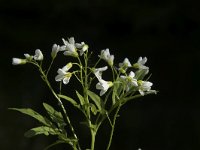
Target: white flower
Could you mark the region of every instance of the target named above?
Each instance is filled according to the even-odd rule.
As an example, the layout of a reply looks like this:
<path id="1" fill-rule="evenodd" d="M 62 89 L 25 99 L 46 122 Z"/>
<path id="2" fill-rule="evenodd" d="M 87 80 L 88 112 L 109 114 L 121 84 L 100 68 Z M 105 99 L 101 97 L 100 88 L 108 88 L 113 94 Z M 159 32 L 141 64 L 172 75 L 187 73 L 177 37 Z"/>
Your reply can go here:
<path id="1" fill-rule="evenodd" d="M 148 81 L 144 81 L 140 80 L 138 81 L 139 87 L 139 92 L 143 97 L 145 94 L 145 92 L 149 92 L 149 91 L 152 92 L 156 92 L 153 90 L 151 91 L 151 86 L 154 84 Z"/>
<path id="2" fill-rule="evenodd" d="M 26 64 L 27 60 L 25 59 L 16 58 L 12 58 L 12 65 L 17 65 Z"/>
<path id="3" fill-rule="evenodd" d="M 35 55 L 32 57 L 36 60 L 41 61 L 43 60 L 43 56 L 42 52 L 38 49 L 35 50 Z"/>
<path id="4" fill-rule="evenodd" d="M 72 67 L 72 63 L 69 63 L 61 69 L 59 68 L 57 72 L 58 74 L 55 78 L 56 81 L 63 81 L 64 84 L 68 84 L 70 79 L 72 75 L 72 73 L 67 71 Z"/>
<path id="5" fill-rule="evenodd" d="M 143 57 L 139 57 L 138 61 L 136 61 L 138 62 L 133 65 L 133 67 L 140 69 L 147 69 L 148 71 L 149 67 L 145 66 L 146 61 L 147 63 L 147 57 L 141 58 Z"/>
<path id="6" fill-rule="evenodd" d="M 89 46 L 83 42 L 79 43 L 75 43 L 76 48 L 79 49 L 80 52 L 80 56 L 82 56 L 84 52 L 88 50 Z"/>
<path id="7" fill-rule="evenodd" d="M 110 55 L 110 53 L 108 47 L 107 49 L 101 51 L 101 55 L 99 57 L 104 60 L 111 66 L 113 66 L 114 56 L 115 55 Z"/>
<path id="8" fill-rule="evenodd" d="M 34 57 L 30 55 L 26 53 L 25 55 L 24 53 L 25 58 L 29 61 L 31 61 L 33 58 Z"/>
<path id="9" fill-rule="evenodd" d="M 102 72 L 108 69 L 108 67 L 106 65 L 105 67 L 97 68 L 95 68 L 94 73 L 98 80 L 102 79 Z"/>
<path id="10" fill-rule="evenodd" d="M 128 76 L 120 76 L 120 78 L 121 78 L 126 81 L 127 81 L 126 90 L 127 91 L 131 90 L 130 89 L 130 88 L 135 87 L 137 87 L 138 86 L 137 79 L 133 78 L 135 77 L 135 73 L 132 71 L 131 71 Z"/>
<path id="11" fill-rule="evenodd" d="M 131 64 L 128 58 L 125 58 L 123 62 L 121 63 L 119 63 L 119 67 L 121 68 L 122 67 L 126 69 L 126 68 L 131 67 Z"/>
<path id="12" fill-rule="evenodd" d="M 65 51 L 64 54 L 64 55 L 69 56 L 77 57 L 78 55 L 75 45 L 75 42 L 74 37 L 72 37 L 67 40 L 69 41 L 67 41 L 64 39 L 62 39 L 64 43 L 64 44 L 65 45 L 61 46 L 60 51 Z"/>
<path id="13" fill-rule="evenodd" d="M 100 79 L 98 83 L 96 85 L 96 89 L 102 90 L 100 92 L 100 96 L 101 96 L 106 93 L 106 92 L 109 88 L 113 86 L 113 83 L 110 81 L 106 81 L 102 79 Z"/>
<path id="14" fill-rule="evenodd" d="M 60 46 L 56 44 L 55 43 L 52 47 L 51 57 L 54 59 L 57 55 L 58 51 L 60 50 Z"/>

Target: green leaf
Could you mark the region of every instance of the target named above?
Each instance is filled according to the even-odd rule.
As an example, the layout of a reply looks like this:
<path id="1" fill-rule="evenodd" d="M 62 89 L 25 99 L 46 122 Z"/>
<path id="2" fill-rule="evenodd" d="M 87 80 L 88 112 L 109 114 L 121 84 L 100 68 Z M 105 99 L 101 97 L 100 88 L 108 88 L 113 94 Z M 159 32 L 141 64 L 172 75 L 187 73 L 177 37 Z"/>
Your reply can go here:
<path id="1" fill-rule="evenodd" d="M 75 107 L 80 108 L 80 107 L 77 103 L 76 101 L 69 97 L 65 95 L 59 94 L 58 95 L 59 97 L 66 100 L 75 106 Z"/>
<path id="2" fill-rule="evenodd" d="M 148 71 L 147 69 L 141 69 L 135 72 L 135 78 L 138 80 L 143 80 L 143 78 L 147 75 Z"/>
<path id="3" fill-rule="evenodd" d="M 85 103 L 84 99 L 82 95 L 81 96 L 77 90 L 76 92 L 77 96 L 79 99 L 81 105 L 83 106 Z"/>
<path id="4" fill-rule="evenodd" d="M 93 114 L 96 115 L 98 111 L 95 105 L 93 104 L 92 103 L 90 107 Z"/>
<path id="5" fill-rule="evenodd" d="M 50 135 L 58 135 L 59 133 L 57 128 L 57 132 L 55 129 L 45 126 L 41 126 L 39 127 L 33 128 L 29 130 L 26 132 L 25 132 L 24 136 L 29 138 L 37 135 L 43 134 L 47 136 Z"/>
<path id="6" fill-rule="evenodd" d="M 102 112 L 102 106 L 103 104 L 100 97 L 98 95 L 93 92 L 89 90 L 88 89 L 88 94 L 91 99 L 92 101 L 93 99 L 93 101 L 97 107 L 100 112 Z"/>
<path id="7" fill-rule="evenodd" d="M 137 98 L 142 97 L 142 95 L 141 94 L 137 94 L 137 95 L 127 97 L 123 99 L 122 100 L 121 102 L 123 105 L 129 101 Z"/>
<path id="8" fill-rule="evenodd" d="M 116 96 L 116 89 L 114 87 L 112 95 L 112 104 L 113 106 L 116 102 L 115 98 Z"/>
<path id="9" fill-rule="evenodd" d="M 113 106 L 116 102 L 116 98 L 119 99 L 119 96 L 117 96 L 121 93 L 118 93 L 119 89 L 120 88 L 121 88 L 120 84 L 122 83 L 120 82 L 114 82 L 113 86 L 112 99 L 112 104 Z M 121 91 L 120 90 L 120 92 L 121 92 Z"/>
<path id="10" fill-rule="evenodd" d="M 33 110 L 29 108 L 19 108 L 21 109 L 17 108 L 8 108 L 11 110 L 15 110 L 27 115 L 28 115 L 34 118 L 43 124 L 47 126 L 52 126 L 52 122 L 45 117 L 44 117 L 38 113 Z"/>
<path id="11" fill-rule="evenodd" d="M 43 105 L 50 117 L 54 122 L 58 124 L 58 127 L 61 127 L 63 129 L 66 124 L 64 121 L 63 117 L 61 113 L 61 112 L 56 111 L 53 107 L 46 103 L 43 103 Z"/>

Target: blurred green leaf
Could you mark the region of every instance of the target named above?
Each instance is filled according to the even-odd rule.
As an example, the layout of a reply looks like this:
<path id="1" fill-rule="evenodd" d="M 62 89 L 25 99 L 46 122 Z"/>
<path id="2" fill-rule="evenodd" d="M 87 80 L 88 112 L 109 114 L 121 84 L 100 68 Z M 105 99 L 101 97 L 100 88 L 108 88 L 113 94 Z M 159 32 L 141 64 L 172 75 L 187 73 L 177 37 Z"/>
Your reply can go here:
<path id="1" fill-rule="evenodd" d="M 141 69 L 135 72 L 135 78 L 138 80 L 143 80 L 143 78 L 147 75 L 148 71 L 147 69 Z"/>
<path id="2" fill-rule="evenodd" d="M 80 107 L 75 100 L 65 95 L 59 94 L 58 95 L 59 97 L 66 100 L 75 106 L 75 107 L 80 108 Z"/>
<path id="3" fill-rule="evenodd" d="M 28 115 L 34 118 L 43 124 L 50 127 L 51 125 L 52 127 L 52 122 L 45 117 L 41 115 L 33 110 L 29 108 L 8 108 L 11 110 L 15 110 L 27 115 Z"/>
<path id="4" fill-rule="evenodd" d="M 93 104 L 92 103 L 90 107 L 93 114 L 96 115 L 98 111 L 95 105 Z"/>
<path id="5" fill-rule="evenodd" d="M 34 128 L 33 128 L 29 130 L 26 132 L 25 132 L 24 136 L 29 138 L 37 135 L 43 134 L 47 136 L 50 135 L 58 135 L 59 134 L 58 129 L 54 129 L 46 126 L 42 126 Z"/>
<path id="6" fill-rule="evenodd" d="M 53 107 L 46 103 L 43 103 L 43 105 L 50 117 L 56 124 L 57 122 L 58 127 L 64 129 L 64 127 L 66 124 L 61 113 L 61 112 L 56 111 Z"/>
<path id="7" fill-rule="evenodd" d="M 120 94 L 122 90 L 122 86 L 121 85 L 120 86 L 121 82 L 114 82 L 113 86 L 112 97 L 112 104 L 113 106 L 116 102 L 116 98 L 119 99 L 119 94 Z"/>
<path id="8" fill-rule="evenodd" d="M 96 94 L 93 92 L 89 90 L 88 89 L 88 94 L 91 99 L 95 104 L 100 112 L 102 112 L 103 108 L 102 109 L 103 104 L 100 97 Z"/>
<path id="9" fill-rule="evenodd" d="M 85 103 L 84 99 L 82 95 L 81 96 L 77 90 L 76 92 L 77 96 L 79 99 L 81 105 L 83 106 Z"/>

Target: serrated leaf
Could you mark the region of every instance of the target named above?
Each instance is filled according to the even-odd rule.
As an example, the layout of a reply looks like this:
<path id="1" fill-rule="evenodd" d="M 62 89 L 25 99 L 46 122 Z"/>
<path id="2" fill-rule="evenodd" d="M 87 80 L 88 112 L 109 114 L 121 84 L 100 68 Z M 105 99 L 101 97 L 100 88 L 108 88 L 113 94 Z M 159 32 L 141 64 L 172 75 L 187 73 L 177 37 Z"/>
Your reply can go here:
<path id="1" fill-rule="evenodd" d="M 76 91 L 77 96 L 79 99 L 81 105 L 83 106 L 85 103 L 83 96 L 80 94 L 78 93 L 80 92 Z"/>
<path id="2" fill-rule="evenodd" d="M 58 127 L 61 127 L 63 129 L 66 124 L 65 123 L 62 115 L 61 112 L 56 111 L 53 107 L 46 103 L 43 103 L 43 105 L 50 117 L 54 122 L 58 124 Z"/>
<path id="3" fill-rule="evenodd" d="M 100 112 L 102 111 L 102 103 L 101 99 L 98 95 L 93 92 L 89 90 L 88 89 L 88 94 L 91 99 L 95 104 Z"/>
<path id="4" fill-rule="evenodd" d="M 80 107 L 75 100 L 65 95 L 59 94 L 58 95 L 59 97 L 66 100 L 75 106 L 75 107 L 80 108 Z"/>
<path id="5" fill-rule="evenodd" d="M 35 111 L 29 108 L 8 108 L 11 110 L 15 110 L 27 115 L 28 115 L 34 118 L 43 124 L 47 126 L 52 126 L 52 122 L 45 117 L 41 115 Z"/>
<path id="6" fill-rule="evenodd" d="M 58 135 L 59 133 L 57 128 L 57 132 L 55 129 L 45 126 L 41 126 L 39 127 L 33 128 L 29 130 L 26 132 L 25 132 L 24 136 L 29 138 L 37 135 L 43 134 L 47 136 L 50 135 Z"/>

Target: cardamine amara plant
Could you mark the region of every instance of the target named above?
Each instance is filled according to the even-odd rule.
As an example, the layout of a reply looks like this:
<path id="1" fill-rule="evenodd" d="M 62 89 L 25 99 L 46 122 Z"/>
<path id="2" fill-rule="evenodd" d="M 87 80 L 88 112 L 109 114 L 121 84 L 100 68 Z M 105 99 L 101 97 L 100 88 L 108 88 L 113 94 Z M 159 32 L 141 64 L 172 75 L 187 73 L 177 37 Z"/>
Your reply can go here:
<path id="1" fill-rule="evenodd" d="M 89 46 L 83 42 L 77 44 L 72 36 L 67 40 L 63 39 L 63 45 L 54 44 L 51 51 L 51 59 L 50 64 L 45 68 L 43 64 L 44 58 L 42 51 L 38 49 L 36 50 L 34 55 L 24 54 L 24 58 L 12 58 L 12 64 L 15 65 L 30 64 L 35 66 L 39 71 L 41 77 L 58 103 L 59 110 L 57 110 L 52 106 L 46 103 L 43 103 L 44 108 L 47 112 L 45 116 L 44 116 L 30 108 L 8 108 L 30 116 L 37 120 L 42 125 L 31 129 L 25 133 L 25 137 L 31 137 L 42 134 L 47 136 L 51 135 L 56 136 L 57 140 L 45 148 L 47 149 L 58 144 L 65 143 L 70 145 L 73 150 L 79 150 L 83 149 L 80 144 L 80 140 L 74 126 L 71 122 L 70 114 L 67 113 L 67 109 L 63 102 L 64 101 L 68 102 L 72 108 L 73 107 L 76 111 L 80 111 L 83 115 L 85 123 L 80 125 L 87 125 L 91 136 L 91 143 L 87 150 L 95 150 L 95 140 L 99 129 L 104 121 L 108 121 L 110 126 L 109 139 L 108 143 L 106 146 L 106 150 L 110 150 L 117 117 L 122 106 L 131 100 L 150 94 L 156 94 L 156 90 L 151 90 L 153 83 L 148 81 L 149 77 L 149 67 L 145 66 L 147 59 L 146 57 L 139 57 L 138 61 L 131 64 L 128 58 L 125 58 L 122 62 L 117 65 L 114 61 L 114 55 L 111 55 L 109 49 L 101 50 L 100 54 L 95 58 L 96 62 L 92 63 L 91 62 L 93 56 L 92 52 L 88 50 Z M 73 57 L 73 61 L 65 63 L 57 70 L 57 74 L 55 77 L 55 81 L 49 79 L 49 73 L 54 71 L 52 66 L 59 53 L 64 53 L 67 62 L 67 57 Z M 70 86 L 70 78 L 75 78 L 82 88 L 74 89 L 75 97 L 70 97 L 69 93 L 63 90 L 61 86 Z M 110 72 L 111 75 L 109 80 L 105 80 L 104 76 L 106 71 Z M 54 88 L 52 82 L 59 82 L 58 87 Z M 105 66 L 101 66 L 101 64 L 106 64 Z M 102 63 L 101 61 L 106 61 Z"/>

